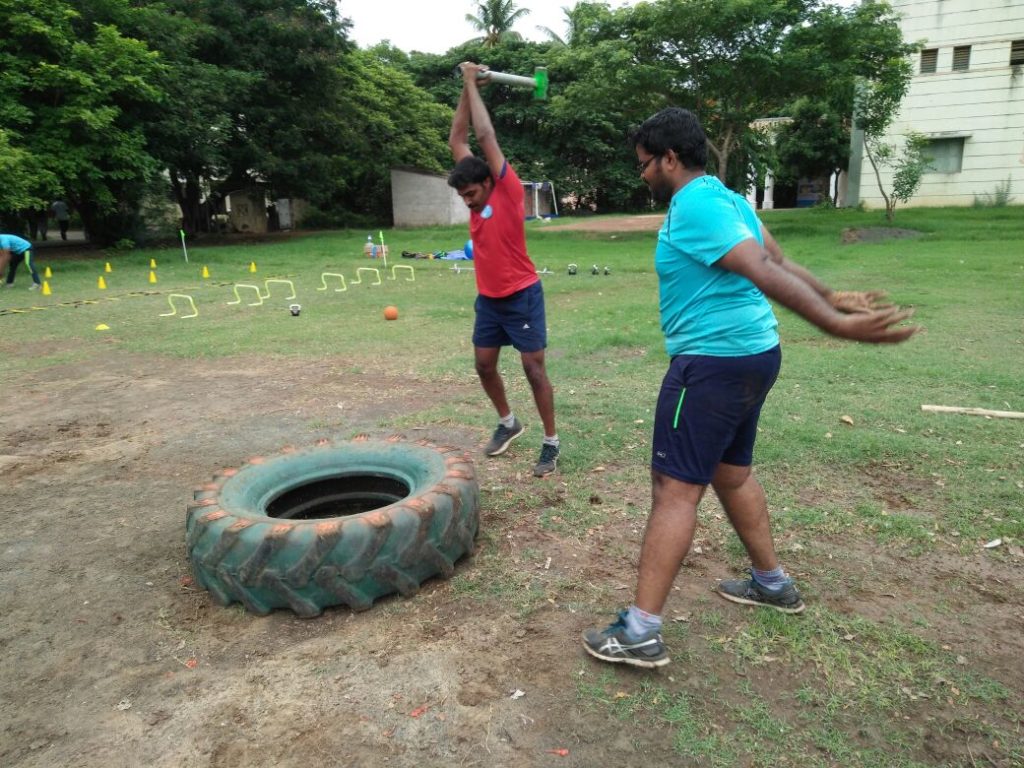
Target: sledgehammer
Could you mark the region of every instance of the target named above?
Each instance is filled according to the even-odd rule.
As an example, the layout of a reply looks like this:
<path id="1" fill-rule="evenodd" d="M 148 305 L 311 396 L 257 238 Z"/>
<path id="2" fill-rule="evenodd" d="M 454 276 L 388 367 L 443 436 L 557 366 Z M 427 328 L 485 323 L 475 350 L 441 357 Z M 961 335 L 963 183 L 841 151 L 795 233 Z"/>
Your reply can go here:
<path id="1" fill-rule="evenodd" d="M 478 80 L 488 79 L 492 82 L 506 84 L 515 86 L 533 88 L 533 98 L 540 100 L 546 100 L 548 88 L 548 75 L 546 67 L 536 67 L 533 77 L 521 76 L 488 70 L 480 71 L 478 75 Z"/>

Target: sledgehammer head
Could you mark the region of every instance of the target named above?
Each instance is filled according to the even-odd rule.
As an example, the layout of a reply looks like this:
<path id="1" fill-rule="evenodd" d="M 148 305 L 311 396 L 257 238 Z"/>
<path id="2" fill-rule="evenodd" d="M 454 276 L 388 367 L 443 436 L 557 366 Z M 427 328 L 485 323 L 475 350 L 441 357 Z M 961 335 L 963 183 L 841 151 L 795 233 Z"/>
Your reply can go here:
<path id="1" fill-rule="evenodd" d="M 535 87 L 533 95 L 535 100 L 546 100 L 549 82 L 546 67 L 536 67 L 534 77 L 535 83 Z"/>

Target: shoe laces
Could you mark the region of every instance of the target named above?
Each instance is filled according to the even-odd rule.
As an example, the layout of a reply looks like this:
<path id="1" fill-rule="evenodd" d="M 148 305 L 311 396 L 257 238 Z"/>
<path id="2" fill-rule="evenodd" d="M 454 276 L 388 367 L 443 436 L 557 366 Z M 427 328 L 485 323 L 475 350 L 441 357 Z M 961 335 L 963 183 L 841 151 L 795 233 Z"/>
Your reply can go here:
<path id="1" fill-rule="evenodd" d="M 546 463 L 554 460 L 559 455 L 559 447 L 549 444 L 543 443 L 539 461 L 541 463 Z"/>

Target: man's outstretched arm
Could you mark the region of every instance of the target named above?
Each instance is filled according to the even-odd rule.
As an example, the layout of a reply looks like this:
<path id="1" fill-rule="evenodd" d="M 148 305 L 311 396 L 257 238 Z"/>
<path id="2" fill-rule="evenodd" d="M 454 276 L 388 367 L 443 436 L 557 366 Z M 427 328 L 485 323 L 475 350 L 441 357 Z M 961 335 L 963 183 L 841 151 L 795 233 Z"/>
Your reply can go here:
<path id="1" fill-rule="evenodd" d="M 762 223 L 761 228 L 765 248 L 774 263 L 803 281 L 839 311 L 844 313 L 867 312 L 874 310 L 892 308 L 891 304 L 881 302 L 887 295 L 885 291 L 834 291 L 814 276 L 809 270 L 785 257 L 781 248 L 766 227 Z"/>
<path id="2" fill-rule="evenodd" d="M 906 340 L 919 329 L 915 326 L 895 326 L 912 315 L 912 311 L 893 306 L 847 314 L 839 311 L 810 283 L 776 263 L 770 252 L 753 239 L 748 239 L 736 246 L 717 262 L 718 266 L 748 278 L 767 296 L 785 306 L 830 335 L 857 341 L 876 343 L 898 343 Z"/>

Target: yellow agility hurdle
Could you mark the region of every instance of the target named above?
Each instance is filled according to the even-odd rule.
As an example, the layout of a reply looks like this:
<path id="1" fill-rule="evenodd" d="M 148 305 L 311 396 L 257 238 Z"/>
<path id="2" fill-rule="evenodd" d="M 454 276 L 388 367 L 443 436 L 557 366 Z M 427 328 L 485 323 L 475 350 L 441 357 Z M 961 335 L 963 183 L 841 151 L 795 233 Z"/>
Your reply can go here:
<path id="1" fill-rule="evenodd" d="M 263 304 L 264 297 L 262 295 L 260 287 L 258 285 L 246 284 L 236 284 L 233 286 L 234 294 L 237 300 L 225 302 L 229 305 L 235 305 L 240 304 L 242 300 L 239 294 L 239 288 L 245 288 L 255 290 L 258 301 L 249 303 L 248 306 L 258 306 Z"/>
<path id="2" fill-rule="evenodd" d="M 356 269 L 357 275 L 357 279 L 350 281 L 351 285 L 362 284 L 362 272 L 373 272 L 376 278 L 376 282 L 369 284 L 372 285 L 378 285 L 383 284 L 380 275 L 380 271 L 378 268 L 364 267 L 360 267 Z"/>
<path id="3" fill-rule="evenodd" d="M 316 289 L 319 291 L 324 291 L 328 289 L 326 277 L 336 277 L 339 279 L 341 287 L 339 288 L 334 288 L 335 292 L 342 292 L 348 290 L 344 276 L 340 273 L 323 272 L 321 275 L 322 287 Z"/>
<path id="4" fill-rule="evenodd" d="M 287 285 L 291 291 L 291 295 L 285 297 L 286 300 L 290 300 L 296 298 L 295 288 L 292 280 L 286 279 L 279 279 L 269 278 L 265 280 L 264 286 L 266 293 L 261 297 L 265 299 L 270 298 L 271 293 L 270 288 L 271 283 Z"/>
<path id="5" fill-rule="evenodd" d="M 408 270 L 409 275 L 406 279 L 406 281 L 415 281 L 415 271 L 413 266 L 398 264 L 392 266 L 391 275 L 390 279 L 397 279 L 396 271 L 399 269 Z"/>
<path id="6" fill-rule="evenodd" d="M 177 310 L 174 299 L 178 298 L 187 300 L 192 309 L 192 314 L 186 315 L 180 315 L 180 319 L 187 319 L 196 317 L 199 313 L 192 296 L 184 294 L 179 294 L 173 293 L 168 295 L 168 302 L 172 311 L 168 313 L 161 313 L 159 317 L 167 317 L 177 315 Z"/>

